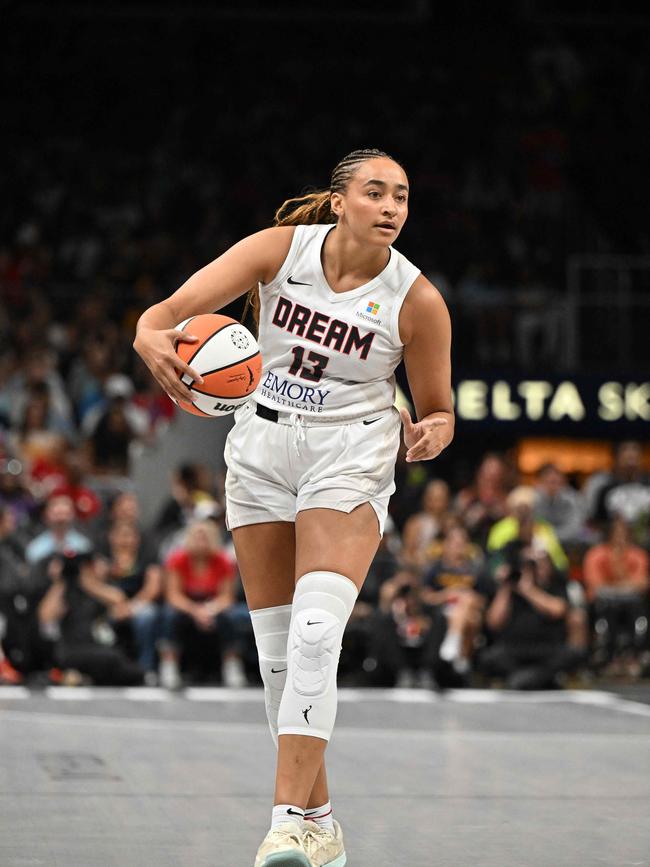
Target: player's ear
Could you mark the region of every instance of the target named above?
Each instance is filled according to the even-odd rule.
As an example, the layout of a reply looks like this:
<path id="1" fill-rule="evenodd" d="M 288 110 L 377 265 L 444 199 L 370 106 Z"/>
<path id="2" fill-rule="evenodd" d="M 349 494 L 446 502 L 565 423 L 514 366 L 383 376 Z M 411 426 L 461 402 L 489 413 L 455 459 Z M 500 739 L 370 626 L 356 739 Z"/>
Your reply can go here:
<path id="1" fill-rule="evenodd" d="M 339 192 L 332 192 L 330 200 L 330 208 L 332 212 L 335 216 L 340 217 L 343 213 L 343 195 Z"/>

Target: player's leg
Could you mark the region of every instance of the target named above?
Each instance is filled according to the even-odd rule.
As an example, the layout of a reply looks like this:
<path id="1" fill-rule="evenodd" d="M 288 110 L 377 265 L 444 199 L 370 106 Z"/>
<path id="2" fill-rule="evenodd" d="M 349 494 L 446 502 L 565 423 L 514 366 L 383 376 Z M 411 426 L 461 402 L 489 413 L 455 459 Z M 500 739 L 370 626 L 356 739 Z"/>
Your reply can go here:
<path id="1" fill-rule="evenodd" d="M 234 528 L 232 533 L 238 565 L 247 602 L 250 611 L 291 604 L 295 587 L 294 577 L 295 563 L 295 533 L 294 524 L 290 522 L 273 521 Z"/>
<path id="2" fill-rule="evenodd" d="M 290 619 L 290 610 L 295 588 L 295 531 L 293 523 L 276 521 L 249 525 L 233 529 L 232 533 L 243 586 L 253 623 L 265 694 L 265 703 L 272 737 L 277 746 L 277 714 L 286 679 L 287 658 L 286 649 Z M 306 807 L 320 806 L 329 800 L 325 764 L 322 762 Z"/>
<path id="3" fill-rule="evenodd" d="M 291 606 L 295 589 L 295 534 L 294 523 L 276 521 L 248 525 L 233 529 L 233 539 L 243 586 L 253 623 L 262 677 L 265 689 L 265 703 L 272 736 L 277 745 L 277 718 L 280 702 L 286 679 L 287 653 Z M 293 864 L 305 867 L 312 864 L 306 852 L 301 815 L 286 815 L 287 805 L 273 810 L 272 826 L 259 847 L 255 860 L 255 867 L 264 867 L 274 859 L 292 859 Z M 321 764 L 313 784 L 317 798 L 328 798 L 325 771 L 321 756 Z"/>
<path id="4" fill-rule="evenodd" d="M 379 543 L 379 525 L 374 509 L 366 502 L 348 513 L 319 508 L 300 511 L 296 518 L 296 588 L 290 640 L 294 649 L 288 660 L 288 674 L 279 715 L 279 751 L 276 781 L 275 804 L 286 803 L 306 806 L 315 781 L 336 715 L 336 674 L 343 631 Z"/>

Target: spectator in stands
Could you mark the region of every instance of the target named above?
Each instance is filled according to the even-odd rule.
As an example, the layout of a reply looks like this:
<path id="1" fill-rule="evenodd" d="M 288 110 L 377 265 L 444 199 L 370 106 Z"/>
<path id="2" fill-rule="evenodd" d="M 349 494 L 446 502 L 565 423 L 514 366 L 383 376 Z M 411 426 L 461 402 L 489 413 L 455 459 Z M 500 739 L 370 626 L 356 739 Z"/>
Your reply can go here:
<path id="1" fill-rule="evenodd" d="M 403 569 L 382 586 L 380 606 L 371 619 L 370 638 L 367 657 L 363 661 L 362 685 L 385 687 L 409 687 L 418 686 L 429 687 L 433 685 L 432 670 L 433 653 L 432 648 L 436 638 L 432 617 L 423 607 L 420 591 L 419 570 Z"/>
<path id="2" fill-rule="evenodd" d="M 23 359 L 17 371 L 8 381 L 0 396 L 0 400 L 8 409 L 14 428 L 21 428 L 29 414 L 38 412 L 39 418 L 43 417 L 43 425 L 46 429 L 67 436 L 73 436 L 75 432 L 71 404 L 66 392 L 64 383 L 56 367 L 56 356 L 47 346 L 33 346 Z M 31 404 L 32 408 L 28 413 L 27 407 Z M 35 424 L 30 418 L 30 427 Z"/>
<path id="3" fill-rule="evenodd" d="M 120 521 L 129 522 L 140 527 L 141 519 L 141 513 L 139 500 L 135 493 L 127 491 L 117 494 L 110 505 L 110 524 Z"/>
<path id="4" fill-rule="evenodd" d="M 379 602 L 381 588 L 385 582 L 393 577 L 400 568 L 400 557 L 401 543 L 399 534 L 391 517 L 387 516 L 384 528 L 384 533 L 379 543 L 378 549 L 372 561 L 366 578 L 358 596 L 358 603 L 366 602 L 374 608 Z"/>
<path id="5" fill-rule="evenodd" d="M 489 453 L 482 460 L 472 485 L 460 491 L 454 505 L 454 511 L 460 518 L 470 535 L 472 541 L 484 546 L 489 532 L 494 523 L 505 516 L 507 509 L 506 501 L 509 488 L 509 476 L 507 464 L 499 455 Z"/>
<path id="6" fill-rule="evenodd" d="M 92 333 L 85 336 L 81 347 L 81 351 L 72 362 L 68 378 L 68 390 L 74 405 L 76 416 L 80 424 L 83 424 L 87 414 L 97 406 L 105 402 L 105 396 L 103 388 L 104 383 L 109 376 L 112 370 L 110 355 L 111 347 L 99 334 Z"/>
<path id="7" fill-rule="evenodd" d="M 140 504 L 134 491 L 126 490 L 117 493 L 108 499 L 105 507 L 90 524 L 89 531 L 95 543 L 96 549 L 103 554 L 108 554 L 108 535 L 112 524 L 123 521 L 133 524 L 142 531 Z M 150 544 L 150 534 L 145 534 L 142 541 L 148 549 L 155 550 L 154 546 Z"/>
<path id="8" fill-rule="evenodd" d="M 82 432 L 87 436 L 91 438 L 113 405 L 119 402 L 130 427 L 134 432 L 134 436 L 145 438 L 150 430 L 146 411 L 139 407 L 135 400 L 135 390 L 132 380 L 124 374 L 112 373 L 103 381 L 101 395 L 87 412 L 81 426 Z"/>
<path id="9" fill-rule="evenodd" d="M 373 620 L 384 584 L 392 579 L 399 570 L 399 560 L 400 540 L 393 519 L 388 514 L 381 540 L 357 599 L 345 630 L 339 666 L 340 683 L 348 681 L 353 685 L 357 684 L 359 663 L 367 657 L 373 624 Z"/>
<path id="10" fill-rule="evenodd" d="M 18 576 L 26 577 L 29 570 L 25 558 L 25 547 L 17 531 L 17 524 L 15 515 L 11 508 L 6 505 L 0 504 L 0 579 L 8 577 L 14 578 Z"/>
<path id="11" fill-rule="evenodd" d="M 129 645 L 129 639 L 134 638 L 139 665 L 145 673 L 145 682 L 151 685 L 156 683 L 157 644 L 160 640 L 170 642 L 172 617 L 168 608 L 157 603 L 161 600 L 163 587 L 162 570 L 159 564 L 148 559 L 141 543 L 140 530 L 130 521 L 121 520 L 113 523 L 108 534 L 109 550 L 107 557 L 98 557 L 97 572 L 99 579 L 116 592 L 110 596 L 110 616 L 117 635 Z"/>
<path id="12" fill-rule="evenodd" d="M 68 443 L 66 431 L 51 422 L 49 409 L 50 399 L 47 385 L 43 383 L 34 383 L 30 389 L 24 408 L 24 416 L 10 437 L 12 452 L 18 456 L 28 470 L 31 487 L 40 499 L 45 499 L 50 495 L 54 487 L 61 482 L 64 473 L 63 462 Z"/>
<path id="13" fill-rule="evenodd" d="M 629 525 L 621 518 L 616 518 L 612 521 L 606 542 L 592 547 L 584 557 L 584 581 L 590 601 L 594 600 L 604 591 L 625 594 L 643 594 L 649 590 L 648 553 L 632 542 Z"/>
<path id="14" fill-rule="evenodd" d="M 148 434 L 148 421 L 145 413 L 132 403 L 133 387 L 128 377 L 115 375 L 109 378 L 105 385 L 106 402 L 102 407 L 88 414 L 84 428 L 88 437 L 87 442 L 90 447 L 94 473 L 101 475 L 127 476 L 129 471 L 130 447 L 132 443 Z"/>
<path id="15" fill-rule="evenodd" d="M 189 525 L 195 521 L 209 518 L 222 526 L 224 522 L 224 510 L 222 504 L 215 498 L 210 470 L 203 464 L 183 464 L 176 469 L 172 475 L 171 490 L 171 497 L 164 503 L 154 527 L 154 539 L 161 560 L 165 560 L 168 555 L 173 549 L 182 545 L 185 531 Z"/>
<path id="16" fill-rule="evenodd" d="M 35 381 L 27 386 L 21 406 L 21 415 L 17 417 L 15 426 L 20 432 L 20 440 L 21 448 L 28 446 L 30 437 L 46 431 L 66 436 L 72 435 L 74 429 L 66 416 L 55 411 L 52 406 L 49 387 L 45 381 Z"/>
<path id="17" fill-rule="evenodd" d="M 597 662 L 614 661 L 616 667 L 620 663 L 629 673 L 638 674 L 638 652 L 644 650 L 647 644 L 647 599 L 650 588 L 649 558 L 646 551 L 632 542 L 630 528 L 622 518 L 615 518 L 611 524 L 607 540 L 603 543 L 592 547 L 585 556 L 583 568 L 584 582 L 597 626 Z"/>
<path id="18" fill-rule="evenodd" d="M 98 685 L 132 686 L 143 684 L 143 671 L 117 647 L 111 644 L 115 637 L 106 624 L 106 608 L 119 602 L 119 590 L 105 586 L 97 577 L 92 556 L 69 551 L 62 554 L 57 552 L 47 559 L 47 573 L 50 583 L 38 607 L 38 618 L 42 634 L 52 642 L 52 662 L 63 671 L 74 671 L 91 679 L 92 683 Z"/>
<path id="19" fill-rule="evenodd" d="M 31 523 L 38 509 L 38 505 L 33 495 L 26 487 L 23 470 L 23 464 L 18 460 L 14 458 L 0 462 L 0 506 L 5 506 L 12 511 L 18 528 L 25 530 Z"/>
<path id="20" fill-rule="evenodd" d="M 186 533 L 184 545 L 170 554 L 165 564 L 167 602 L 176 612 L 174 628 L 175 643 L 163 648 L 161 663 L 161 683 L 170 688 L 178 686 L 178 661 L 191 663 L 194 674 L 199 679 L 208 678 L 214 674 L 215 662 L 221 661 L 221 678 L 227 686 L 245 686 L 247 681 L 242 661 L 243 649 L 241 645 L 252 628 L 246 604 L 236 602 L 236 565 L 222 549 L 214 521 L 206 520 L 191 524 Z"/>
<path id="21" fill-rule="evenodd" d="M 171 495 L 163 505 L 155 523 L 155 530 L 161 539 L 186 527 L 189 523 L 194 518 L 196 503 L 211 497 L 201 473 L 199 465 L 186 463 L 181 465 L 173 472 L 171 482 Z"/>
<path id="22" fill-rule="evenodd" d="M 493 643 L 480 654 L 480 665 L 488 676 L 504 678 L 506 687 L 514 689 L 542 689 L 557 686 L 557 675 L 575 668 L 580 663 L 580 654 L 567 643 L 566 617 L 569 609 L 565 580 L 555 567 L 549 555 L 538 548 L 511 544 L 504 552 L 502 563 L 494 570 L 495 586 L 493 597 L 486 613 L 486 624 L 494 639 Z"/>
<path id="23" fill-rule="evenodd" d="M 449 486 L 443 480 L 435 479 L 428 483 L 424 490 L 421 502 L 421 510 L 410 516 L 404 526 L 402 536 L 403 545 L 401 555 L 402 562 L 406 565 L 422 567 L 425 562 L 427 549 L 432 541 L 439 537 L 444 532 L 447 519 L 449 517 L 450 499 Z"/>
<path id="24" fill-rule="evenodd" d="M 643 468 L 643 453 L 639 442 L 628 441 L 620 444 L 616 452 L 615 463 L 612 473 L 602 479 L 595 496 L 591 490 L 591 499 L 593 506 L 592 515 L 598 526 L 604 530 L 610 520 L 618 515 L 629 524 L 635 540 L 640 544 L 647 547 L 650 542 L 650 477 Z"/>
<path id="25" fill-rule="evenodd" d="M 51 496 L 68 496 L 74 504 L 76 516 L 79 521 L 84 523 L 89 522 L 96 518 L 102 510 L 102 502 L 95 492 L 86 484 L 85 477 L 87 470 L 87 456 L 84 450 L 68 448 L 63 456 L 62 475 L 59 483 L 54 486 L 51 492 Z"/>
<path id="26" fill-rule="evenodd" d="M 2 612 L 0 610 L 0 685 L 17 685 L 23 683 L 23 676 L 11 663 L 6 657 L 2 645 L 2 639 L 4 636 L 4 625 Z"/>
<path id="27" fill-rule="evenodd" d="M 493 525 L 489 533 L 487 543 L 488 551 L 494 552 L 504 548 L 509 543 L 521 538 L 525 535 L 530 538 L 530 544 L 548 552 L 557 570 L 563 571 L 568 568 L 568 559 L 550 523 L 538 518 L 534 512 L 536 501 L 535 489 L 528 486 L 519 486 L 510 492 L 507 498 L 508 515 Z"/>
<path id="28" fill-rule="evenodd" d="M 534 509 L 536 516 L 552 525 L 561 544 L 569 546 L 579 544 L 583 537 L 582 531 L 585 519 L 585 512 L 584 505 L 581 495 L 568 484 L 565 474 L 552 463 L 547 463 L 541 467 L 538 473 Z"/>
<path id="29" fill-rule="evenodd" d="M 469 541 L 467 532 L 464 528 L 457 526 L 450 528 L 445 537 L 441 555 L 430 567 L 423 578 L 422 601 L 429 607 L 440 611 L 446 622 L 444 638 L 439 650 L 439 659 L 444 663 L 450 664 L 458 675 L 468 674 L 474 653 L 476 641 L 481 629 L 486 598 L 490 589 L 483 575 L 482 559 L 477 558 L 475 549 Z M 438 682 L 444 674 L 444 664 L 437 673 Z"/>
<path id="30" fill-rule="evenodd" d="M 21 613 L 26 606 L 25 594 L 29 570 L 24 557 L 24 547 L 16 536 L 16 520 L 14 514 L 10 508 L 0 505 L 0 684 L 17 684 L 23 680 L 20 670 L 27 661 L 24 641 L 26 630 L 20 630 Z"/>
<path id="31" fill-rule="evenodd" d="M 61 553 L 87 554 L 91 552 L 92 545 L 89 539 L 74 528 L 75 515 L 74 504 L 68 496 L 56 496 L 50 498 L 46 504 L 44 518 L 47 529 L 33 539 L 27 547 L 26 554 L 27 561 L 33 564 L 50 557 L 55 553 Z"/>

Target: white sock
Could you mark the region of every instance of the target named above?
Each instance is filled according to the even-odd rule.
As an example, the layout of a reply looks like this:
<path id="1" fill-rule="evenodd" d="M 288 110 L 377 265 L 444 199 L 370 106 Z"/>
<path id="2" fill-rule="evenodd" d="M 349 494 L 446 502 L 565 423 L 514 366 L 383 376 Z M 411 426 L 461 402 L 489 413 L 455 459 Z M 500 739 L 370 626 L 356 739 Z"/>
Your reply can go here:
<path id="1" fill-rule="evenodd" d="M 309 808 L 305 810 L 305 819 L 312 821 L 319 825 L 319 827 L 323 828 L 335 834 L 335 831 L 333 821 L 333 812 L 330 801 L 329 801 L 321 807 Z"/>
<path id="2" fill-rule="evenodd" d="M 303 823 L 305 815 L 305 811 L 301 808 L 293 805 L 285 804 L 280 804 L 273 807 L 271 829 L 275 828 L 282 824 L 293 822 L 296 824 L 298 830 L 302 835 L 303 829 Z"/>
<path id="3" fill-rule="evenodd" d="M 442 644 L 439 651 L 440 659 L 450 662 L 460 656 L 461 648 L 461 633 L 448 631 Z"/>

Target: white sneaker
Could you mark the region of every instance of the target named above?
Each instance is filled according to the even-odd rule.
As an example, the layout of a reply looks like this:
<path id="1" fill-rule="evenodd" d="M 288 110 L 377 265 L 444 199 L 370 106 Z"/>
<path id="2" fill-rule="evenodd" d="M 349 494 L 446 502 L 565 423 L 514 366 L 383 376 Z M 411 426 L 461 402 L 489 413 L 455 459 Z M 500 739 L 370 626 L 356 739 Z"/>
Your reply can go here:
<path id="1" fill-rule="evenodd" d="M 181 679 L 177 661 L 172 658 L 166 658 L 161 661 L 159 668 L 159 682 L 162 687 L 169 690 L 178 690 L 181 685 Z"/>
<path id="2" fill-rule="evenodd" d="M 258 850 L 254 867 L 313 867 L 304 847 L 302 833 L 295 822 L 289 822 L 270 830 L 263 841 Z"/>
<path id="3" fill-rule="evenodd" d="M 340 824 L 334 819 L 334 829 L 333 833 L 309 820 L 305 820 L 305 832 L 303 838 L 305 849 L 314 867 L 345 867 L 347 861 Z"/>
<path id="4" fill-rule="evenodd" d="M 247 687 L 248 683 L 242 661 L 239 657 L 234 656 L 224 659 L 222 666 L 222 676 L 224 685 L 228 687 L 239 688 Z"/>
<path id="5" fill-rule="evenodd" d="M 459 657 L 452 662 L 452 666 L 455 672 L 460 675 L 466 675 L 470 673 L 471 667 L 470 663 L 468 659 L 464 657 Z"/>

